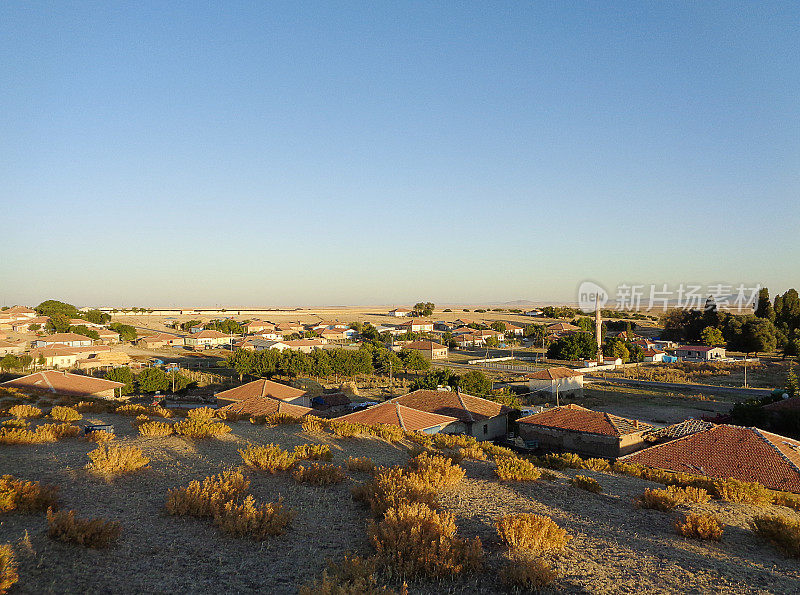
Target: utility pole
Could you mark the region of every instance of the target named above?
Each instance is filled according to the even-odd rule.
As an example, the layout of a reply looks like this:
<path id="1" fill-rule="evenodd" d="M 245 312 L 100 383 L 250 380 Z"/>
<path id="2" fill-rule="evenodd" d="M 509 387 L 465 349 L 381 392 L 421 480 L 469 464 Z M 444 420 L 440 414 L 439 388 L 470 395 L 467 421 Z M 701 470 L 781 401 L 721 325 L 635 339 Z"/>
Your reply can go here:
<path id="1" fill-rule="evenodd" d="M 746 354 L 744 361 L 744 388 L 747 388 L 747 356 Z"/>
<path id="2" fill-rule="evenodd" d="M 388 362 L 389 364 L 389 378 L 390 398 L 393 398 L 393 385 L 392 364 L 392 360 L 391 356 L 394 352 L 393 351 L 393 334 L 390 340 L 390 346 Z"/>

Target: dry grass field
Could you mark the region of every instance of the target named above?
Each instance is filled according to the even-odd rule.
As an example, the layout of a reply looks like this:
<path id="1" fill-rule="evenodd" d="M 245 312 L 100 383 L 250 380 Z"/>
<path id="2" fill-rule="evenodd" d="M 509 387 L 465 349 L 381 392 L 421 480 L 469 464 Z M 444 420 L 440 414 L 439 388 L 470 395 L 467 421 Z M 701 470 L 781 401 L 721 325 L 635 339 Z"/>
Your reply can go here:
<path id="1" fill-rule="evenodd" d="M 342 483 L 320 486 L 297 482 L 286 472 L 245 471 L 250 481 L 249 492 L 260 502 L 279 502 L 296 513 L 283 535 L 271 536 L 262 541 L 229 536 L 204 519 L 170 516 L 164 508 L 168 490 L 242 464 L 238 450 L 249 445 L 274 443 L 289 451 L 308 442 L 329 445 L 334 463 L 344 467 L 348 457 L 369 457 L 379 465 L 406 465 L 411 443 L 390 443 L 372 438 L 337 438 L 330 434 L 305 434 L 299 425 L 266 426 L 227 421 L 233 431 L 216 439 L 192 441 L 178 436 L 141 437 L 132 425 L 132 416 L 86 413 L 85 421 L 113 423 L 117 431 L 116 445 L 140 447 L 149 467 L 111 480 L 87 472 L 88 453 L 98 445 L 77 437 L 36 445 L 0 446 L 0 473 L 58 486 L 61 510 L 75 510 L 78 517 L 116 521 L 123 528 L 116 544 L 104 549 L 90 549 L 48 538 L 45 514 L 0 514 L 0 542 L 13 544 L 20 579 L 10 593 L 158 592 L 169 593 L 255 592 L 296 593 L 299 585 L 320 577 L 328 559 L 341 560 L 347 551 L 368 555 L 373 552 L 366 535 L 370 512 L 351 497 L 350 488 L 371 476 L 353 469 Z M 725 529 L 720 542 L 691 540 L 678 535 L 673 525 L 682 514 L 639 508 L 634 504 L 646 488 L 663 486 L 632 477 L 582 470 L 547 472 L 542 479 L 528 482 L 499 482 L 491 460 L 463 460 L 466 478 L 441 494 L 441 509 L 454 515 L 460 537 L 480 537 L 485 553 L 484 571 L 431 582 L 409 580 L 409 593 L 488 593 L 502 591 L 498 573 L 507 553 L 494 525 L 502 515 L 532 513 L 550 517 L 572 537 L 565 549 L 544 555 L 557 573 L 551 592 L 588 593 L 797 593 L 800 589 L 800 572 L 797 563 L 754 535 L 748 527 L 752 516 L 772 510 L 800 520 L 800 515 L 786 508 L 713 502 L 680 506 L 681 512 L 714 513 Z M 579 474 L 597 479 L 603 493 L 589 493 L 569 484 L 569 479 Z"/>

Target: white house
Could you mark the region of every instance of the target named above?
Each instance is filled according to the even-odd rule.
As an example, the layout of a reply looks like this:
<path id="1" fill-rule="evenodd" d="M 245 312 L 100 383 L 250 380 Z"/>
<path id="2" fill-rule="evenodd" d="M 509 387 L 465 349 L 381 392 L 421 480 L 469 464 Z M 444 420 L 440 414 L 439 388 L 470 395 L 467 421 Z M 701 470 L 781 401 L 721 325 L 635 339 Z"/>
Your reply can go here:
<path id="1" fill-rule="evenodd" d="M 643 351 L 644 361 L 649 362 L 662 362 L 664 357 L 666 354 L 664 351 L 656 349 L 645 349 Z"/>
<path id="2" fill-rule="evenodd" d="M 583 390 L 584 380 L 584 374 L 565 367 L 553 367 L 525 376 L 529 381 L 529 385 L 531 392 L 548 392 L 553 394 L 578 391 Z"/>
<path id="3" fill-rule="evenodd" d="M 699 346 L 682 346 L 677 348 L 676 352 L 676 356 L 682 359 L 689 360 L 697 360 L 708 361 L 725 359 L 726 355 L 725 349 L 721 347 Z"/>
<path id="4" fill-rule="evenodd" d="M 57 333 L 55 334 L 40 338 L 33 341 L 33 347 L 37 348 L 54 346 L 81 347 L 91 346 L 93 342 L 91 338 L 74 333 Z"/>
<path id="5" fill-rule="evenodd" d="M 401 323 L 398 327 L 403 329 L 407 331 L 416 332 L 431 332 L 435 329 L 432 321 L 416 318 L 412 319 L 407 322 Z"/>
<path id="6" fill-rule="evenodd" d="M 185 340 L 185 344 L 189 346 L 211 348 L 223 345 L 231 344 L 233 341 L 231 336 L 215 330 L 205 330 L 203 331 L 189 335 Z"/>
<path id="7" fill-rule="evenodd" d="M 390 316 L 399 317 L 405 317 L 414 315 L 412 310 L 405 308 L 396 308 L 388 312 Z"/>

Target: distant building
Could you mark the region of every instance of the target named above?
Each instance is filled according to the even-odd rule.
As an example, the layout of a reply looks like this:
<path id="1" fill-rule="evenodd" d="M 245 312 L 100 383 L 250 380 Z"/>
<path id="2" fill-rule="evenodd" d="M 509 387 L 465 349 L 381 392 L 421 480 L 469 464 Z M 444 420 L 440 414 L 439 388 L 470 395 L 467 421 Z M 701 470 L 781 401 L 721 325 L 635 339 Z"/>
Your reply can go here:
<path id="1" fill-rule="evenodd" d="M 220 405 L 225 405 L 253 397 L 269 397 L 283 401 L 287 403 L 304 407 L 310 407 L 310 397 L 306 391 L 265 379 L 262 378 L 235 388 L 215 394 L 217 400 Z"/>
<path id="2" fill-rule="evenodd" d="M 389 316 L 400 317 L 405 317 L 414 315 L 412 310 L 405 308 L 396 308 L 389 311 Z"/>
<path id="3" fill-rule="evenodd" d="M 37 348 L 55 346 L 80 347 L 91 346 L 93 342 L 92 338 L 74 333 L 57 333 L 48 336 L 42 337 L 33 341 L 33 347 Z"/>
<path id="4" fill-rule="evenodd" d="M 584 381 L 584 375 L 581 373 L 566 367 L 554 367 L 530 374 L 526 375 L 531 392 L 547 392 L 553 394 L 580 391 L 583 389 Z"/>
<path id="5" fill-rule="evenodd" d="M 283 414 L 298 418 L 303 417 L 313 412 L 311 408 L 294 404 L 281 399 L 274 398 L 270 396 L 251 396 L 240 400 L 231 402 L 217 410 L 226 413 L 232 413 L 243 416 L 254 417 L 265 417 L 276 414 Z"/>
<path id="6" fill-rule="evenodd" d="M 59 371 L 49 370 L 37 372 L 11 381 L 0 384 L 3 388 L 12 388 L 27 394 L 38 394 L 42 393 L 82 397 L 114 398 L 116 391 L 125 385 L 122 383 Z"/>
<path id="7" fill-rule="evenodd" d="M 402 347 L 406 349 L 419 352 L 425 359 L 432 360 L 436 360 L 447 359 L 448 355 L 448 347 L 432 341 L 426 340 L 407 342 Z"/>
<path id="8" fill-rule="evenodd" d="M 192 334 L 185 338 L 185 342 L 186 346 L 211 348 L 223 345 L 230 345 L 233 341 L 231 335 L 225 334 L 215 330 L 204 330 L 204 331 Z"/>
<path id="9" fill-rule="evenodd" d="M 681 346 L 676 349 L 675 355 L 680 358 L 686 360 L 706 361 L 721 360 L 726 358 L 726 350 L 721 347 L 699 346 Z"/>
<path id="10" fill-rule="evenodd" d="M 397 328 L 402 328 L 407 331 L 416 332 L 432 332 L 434 328 L 433 322 L 428 320 L 416 318 L 400 324 Z"/>

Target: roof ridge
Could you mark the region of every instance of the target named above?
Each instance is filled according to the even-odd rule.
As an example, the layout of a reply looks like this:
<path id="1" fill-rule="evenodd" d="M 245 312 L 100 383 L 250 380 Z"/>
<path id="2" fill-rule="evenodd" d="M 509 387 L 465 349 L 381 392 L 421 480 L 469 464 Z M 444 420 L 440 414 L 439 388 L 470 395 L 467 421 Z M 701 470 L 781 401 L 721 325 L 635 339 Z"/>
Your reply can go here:
<path id="1" fill-rule="evenodd" d="M 475 423 L 475 419 L 471 412 L 467 407 L 462 397 L 460 390 L 457 389 L 456 392 L 457 397 L 461 406 L 467 413 L 469 417 L 471 422 Z"/>
<path id="2" fill-rule="evenodd" d="M 749 429 L 756 434 L 773 449 L 777 452 L 779 456 L 793 468 L 796 472 L 800 473 L 800 467 L 796 464 L 784 453 L 768 438 L 764 434 L 766 432 L 756 427 L 751 427 L 747 429 Z"/>
<path id="3" fill-rule="evenodd" d="M 406 428 L 405 424 L 403 420 L 400 408 L 400 404 L 396 402 L 395 403 L 396 412 L 401 428 L 405 431 L 407 431 Z"/>
<path id="4" fill-rule="evenodd" d="M 677 438 L 647 447 L 619 457 L 619 460 L 623 460 L 646 451 L 651 451 L 668 445 L 672 445 L 680 441 L 686 440 L 695 436 L 697 436 L 705 432 L 709 432 L 714 431 L 726 424 L 714 424 L 712 427 Z"/>

